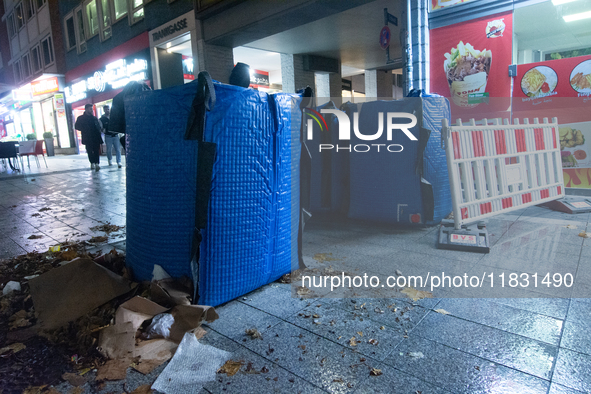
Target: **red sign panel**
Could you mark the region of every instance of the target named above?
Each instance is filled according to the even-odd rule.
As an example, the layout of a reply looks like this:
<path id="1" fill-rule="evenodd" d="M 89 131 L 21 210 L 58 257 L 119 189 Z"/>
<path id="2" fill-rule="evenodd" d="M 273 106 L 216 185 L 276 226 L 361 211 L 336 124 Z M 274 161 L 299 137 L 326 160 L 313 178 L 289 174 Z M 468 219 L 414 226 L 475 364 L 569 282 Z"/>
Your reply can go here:
<path id="1" fill-rule="evenodd" d="M 59 91 L 58 79 L 57 77 L 49 78 L 37 81 L 31 83 L 31 87 L 32 95 L 36 96 L 48 93 L 53 92 Z"/>
<path id="2" fill-rule="evenodd" d="M 511 92 L 511 79 L 508 75 L 508 67 L 512 61 L 512 13 L 508 12 L 430 30 L 430 56 L 431 92 L 450 98 L 452 106 L 452 120 L 461 117 L 475 117 L 474 113 L 481 113 L 490 118 L 509 109 Z"/>
<path id="3" fill-rule="evenodd" d="M 513 117 L 521 119 L 540 119 L 557 117 L 559 125 L 559 137 L 565 186 L 576 188 L 591 188 L 591 114 L 588 107 L 591 102 L 591 56 L 575 57 L 534 63 L 518 65 L 513 92 Z"/>

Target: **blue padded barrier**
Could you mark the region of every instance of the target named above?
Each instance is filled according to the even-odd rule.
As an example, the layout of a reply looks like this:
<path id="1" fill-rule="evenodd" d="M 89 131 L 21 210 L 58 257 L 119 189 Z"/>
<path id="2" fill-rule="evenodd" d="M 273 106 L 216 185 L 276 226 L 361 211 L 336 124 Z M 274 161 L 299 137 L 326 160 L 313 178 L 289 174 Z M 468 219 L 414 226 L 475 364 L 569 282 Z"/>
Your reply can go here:
<path id="1" fill-rule="evenodd" d="M 377 101 L 364 103 L 359 110 L 359 129 L 363 135 L 375 134 L 378 129 L 379 111 L 384 114 L 384 129 L 381 137 L 374 141 L 363 141 L 351 133 L 352 152 L 350 156 L 350 195 L 349 218 L 396 224 L 432 224 L 440 222 L 452 209 L 445 151 L 441 147 L 441 119 L 450 117 L 449 104 L 445 98 L 435 97 L 427 97 L 388 101 Z M 414 113 L 417 117 L 418 124 L 409 130 L 415 137 L 420 138 L 420 127 L 431 131 L 426 147 L 421 154 L 418 141 L 411 141 L 399 130 L 394 130 L 391 141 L 387 140 L 387 119 L 385 114 L 389 112 Z M 386 151 L 386 146 L 397 144 L 403 146 L 402 152 L 394 153 Z M 431 184 L 433 201 L 423 194 L 425 184 Z M 423 173 L 419 173 L 417 165 L 421 157 L 423 161 Z M 432 220 L 427 213 L 426 204 L 431 204 Z M 383 144 L 379 153 L 373 144 Z M 398 123 L 409 123 L 408 119 L 401 118 Z M 367 152 L 362 152 L 368 144 L 372 148 Z M 353 117 L 349 116 L 352 125 Z M 354 152 L 356 145 L 359 151 Z"/>
<path id="2" fill-rule="evenodd" d="M 452 211 L 452 203 L 445 150 L 441 146 L 441 136 L 442 120 L 446 118 L 451 125 L 450 103 L 446 98 L 438 96 L 428 96 L 422 98 L 423 106 L 423 127 L 431 131 L 427 146 L 424 152 L 424 170 L 423 177 L 433 186 L 434 204 L 434 217 L 432 221 L 427 222 L 427 224 L 434 224 L 438 223 Z"/>
<path id="3" fill-rule="evenodd" d="M 326 120 L 328 128 L 322 123 L 318 124 L 314 119 L 305 115 L 304 121 L 312 120 L 312 140 L 305 136 L 305 140 L 311 155 L 312 166 L 310 190 L 310 209 L 312 214 L 327 215 L 341 213 L 346 213 L 345 209 L 346 197 L 348 193 L 349 161 L 349 151 L 337 151 L 337 147 L 340 143 L 338 138 L 338 121 L 335 115 L 329 114 L 323 114 L 323 118 Z M 337 109 L 332 101 L 314 109 L 319 112 L 323 109 Z M 326 145 L 331 145 L 334 147 L 330 149 Z M 325 146 L 322 150 L 320 145 Z"/>
<path id="4" fill-rule="evenodd" d="M 300 205 L 292 199 L 292 138 L 289 124 L 291 120 L 291 95 L 271 96 L 255 90 L 215 83 L 216 101 L 213 111 L 207 113 L 204 140 L 218 144 L 214 167 L 207 226 L 202 232 L 199 266 L 199 303 L 215 306 L 253 290 L 290 272 L 293 258 L 292 244 L 297 244 L 297 230 L 292 227 L 293 205 Z M 196 82 L 184 86 L 144 93 L 126 99 L 126 116 L 128 127 L 128 217 L 127 262 L 133 269 L 137 279 L 150 279 L 153 264 L 159 264 L 174 277 L 191 274 L 190 255 L 194 218 L 196 162 L 196 142 L 183 139 L 190 106 L 196 91 Z"/>
<path id="5" fill-rule="evenodd" d="M 353 132 L 351 138 L 352 151 L 350 155 L 350 199 L 349 218 L 391 223 L 410 223 L 410 215 L 422 212 L 422 201 L 420 189 L 420 181 L 415 172 L 418 150 L 418 142 L 409 140 L 399 129 L 392 133 L 392 140 L 387 140 L 387 124 L 386 113 L 391 112 L 415 113 L 420 110 L 420 101 L 407 99 L 399 101 L 376 101 L 364 103 L 359 112 L 359 131 L 365 135 L 376 134 L 379 124 L 379 113 L 382 113 L 383 131 L 379 139 L 371 141 L 360 140 Z M 419 137 L 418 125 L 409 130 L 414 136 Z M 394 150 L 404 149 L 400 153 L 386 151 L 389 146 Z M 396 123 L 408 123 L 408 119 L 401 119 Z M 382 144 L 379 152 L 373 144 Z M 371 148 L 365 153 L 366 147 Z M 350 117 L 351 125 L 354 119 Z"/>

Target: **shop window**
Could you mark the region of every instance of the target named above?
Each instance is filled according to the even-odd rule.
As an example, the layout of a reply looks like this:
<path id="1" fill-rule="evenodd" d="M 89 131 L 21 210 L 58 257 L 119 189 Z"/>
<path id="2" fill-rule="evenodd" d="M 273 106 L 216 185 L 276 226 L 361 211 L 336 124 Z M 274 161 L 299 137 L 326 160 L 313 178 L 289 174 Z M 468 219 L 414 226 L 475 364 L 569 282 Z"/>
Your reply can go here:
<path id="1" fill-rule="evenodd" d="M 75 9 L 74 19 L 74 23 L 76 27 L 75 31 L 77 36 L 76 38 L 77 45 L 77 49 L 78 53 L 82 53 L 86 51 L 86 37 L 84 25 L 83 11 L 81 5 Z"/>
<path id="2" fill-rule="evenodd" d="M 101 42 L 111 37 L 112 32 L 111 25 L 111 9 L 109 0 L 99 0 L 98 5 L 98 10 L 100 25 L 100 32 Z"/>
<path id="3" fill-rule="evenodd" d="M 39 46 L 36 46 L 31 49 L 31 65 L 33 73 L 37 73 L 38 72 L 42 69 L 40 53 L 39 54 L 40 50 Z"/>
<path id="4" fill-rule="evenodd" d="M 98 33 L 99 27 L 99 21 L 97 9 L 96 0 L 92 0 L 84 2 L 84 14 L 86 19 L 87 33 L 86 38 L 88 39 L 92 37 Z"/>
<path id="5" fill-rule="evenodd" d="M 22 70 L 23 78 L 28 78 L 31 74 L 30 63 L 29 56 L 30 55 L 26 54 L 22 57 L 22 62 L 21 67 L 22 65 Z"/>
<path id="6" fill-rule="evenodd" d="M 122 18 L 127 15 L 128 11 L 128 9 L 127 0 L 112 0 L 113 4 L 113 13 L 114 17 L 113 19 L 115 22 L 120 20 Z"/>
<path id="7" fill-rule="evenodd" d="M 35 14 L 35 9 L 34 0 L 26 0 L 26 10 L 27 20 L 30 20 Z"/>
<path id="8" fill-rule="evenodd" d="M 76 47 L 76 34 L 74 20 L 74 15 L 75 14 L 71 13 L 65 17 L 64 21 L 66 44 L 66 50 L 68 51 Z"/>
<path id="9" fill-rule="evenodd" d="M 130 25 L 131 25 L 143 19 L 144 17 L 144 1 L 142 0 L 130 0 Z"/>
<path id="10" fill-rule="evenodd" d="M 47 0 L 36 0 L 37 6 L 37 10 L 38 10 L 46 4 Z"/>
<path id="11" fill-rule="evenodd" d="M 43 53 L 44 66 L 46 67 L 54 62 L 54 57 L 52 41 L 51 36 L 47 36 L 46 38 L 42 40 L 41 44 Z"/>
<path id="12" fill-rule="evenodd" d="M 16 31 L 14 19 L 14 14 L 10 14 L 7 19 L 7 23 L 9 36 L 11 39 L 16 33 Z"/>
<path id="13" fill-rule="evenodd" d="M 23 11 L 23 7 L 22 3 L 19 3 L 15 8 L 16 23 L 17 27 L 17 31 L 21 31 L 19 30 L 25 26 Z"/>

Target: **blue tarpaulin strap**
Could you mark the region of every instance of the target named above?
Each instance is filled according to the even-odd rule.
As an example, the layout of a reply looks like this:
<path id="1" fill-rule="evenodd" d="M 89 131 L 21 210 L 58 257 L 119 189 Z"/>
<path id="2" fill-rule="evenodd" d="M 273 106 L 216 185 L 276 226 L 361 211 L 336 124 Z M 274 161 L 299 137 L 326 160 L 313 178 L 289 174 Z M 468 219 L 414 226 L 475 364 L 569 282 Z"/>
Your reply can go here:
<path id="1" fill-rule="evenodd" d="M 199 73 L 198 80 L 197 92 L 192 104 L 187 124 L 185 136 L 185 140 L 197 140 L 197 157 L 195 212 L 195 223 L 192 242 L 191 253 L 191 264 L 194 280 L 194 302 L 198 303 L 199 263 L 199 252 L 202 239 L 201 230 L 207 226 L 207 219 L 213 171 L 217 147 L 215 143 L 204 141 L 204 135 L 206 112 L 214 109 L 216 99 L 215 92 L 211 76 L 205 71 Z"/>

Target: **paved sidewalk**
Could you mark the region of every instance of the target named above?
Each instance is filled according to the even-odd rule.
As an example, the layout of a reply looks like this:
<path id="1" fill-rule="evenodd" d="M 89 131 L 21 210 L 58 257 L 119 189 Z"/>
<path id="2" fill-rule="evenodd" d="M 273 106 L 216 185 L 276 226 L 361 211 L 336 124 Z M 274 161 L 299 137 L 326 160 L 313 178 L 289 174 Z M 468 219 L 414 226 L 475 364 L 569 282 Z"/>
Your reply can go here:
<path id="1" fill-rule="evenodd" d="M 205 327 L 209 333 L 200 341 L 233 353 L 232 359 L 244 361 L 241 371 L 230 377 L 220 374 L 201 392 L 268 393 L 476 393 L 577 394 L 591 391 L 591 301 L 579 296 L 591 293 L 586 285 L 591 279 L 591 240 L 577 235 L 588 229 L 590 214 L 569 215 L 533 207 L 487 220 L 493 246 L 489 255 L 439 250 L 435 247 L 436 227 L 412 230 L 348 222 L 332 223 L 310 222 L 303 237 L 306 264 L 320 272 L 344 271 L 353 275 L 369 274 L 384 278 L 398 271 L 404 275 L 444 271 L 452 275 L 491 273 L 495 275 L 517 273 L 573 273 L 578 298 L 572 299 L 569 292 L 542 287 L 522 289 L 506 286 L 501 295 L 513 298 L 483 298 L 479 288 L 472 295 L 479 298 L 456 298 L 459 293 L 434 290 L 434 297 L 414 302 L 407 298 L 384 299 L 360 298 L 357 290 L 345 291 L 349 298 L 331 297 L 327 289 L 315 289 L 305 298 L 295 296 L 296 288 L 288 284 L 274 283 L 216 308 L 221 318 Z M 32 171 L 26 178 L 16 174 L 0 174 L 0 258 L 12 257 L 33 250 L 42 250 L 69 237 L 80 239 L 94 235 L 90 229 L 100 223 L 125 224 L 125 169 L 103 166 L 99 172 L 91 172 L 85 156 L 66 156 L 48 159 L 49 171 Z M 108 383 L 100 390 L 88 383 L 83 388 L 87 393 L 130 392 L 142 384 L 152 383 L 163 369 L 164 364 L 147 377 L 129 368 L 127 380 Z M 124 250 L 124 231 L 110 235 L 109 245 Z M 262 335 L 262 339 L 251 339 L 244 332 L 255 327 Z M 60 392 L 68 392 L 72 387 L 65 382 L 57 387 Z M 44 235 L 41 239 L 29 240 L 30 234 Z M 552 294 L 561 298 L 546 298 Z"/>

